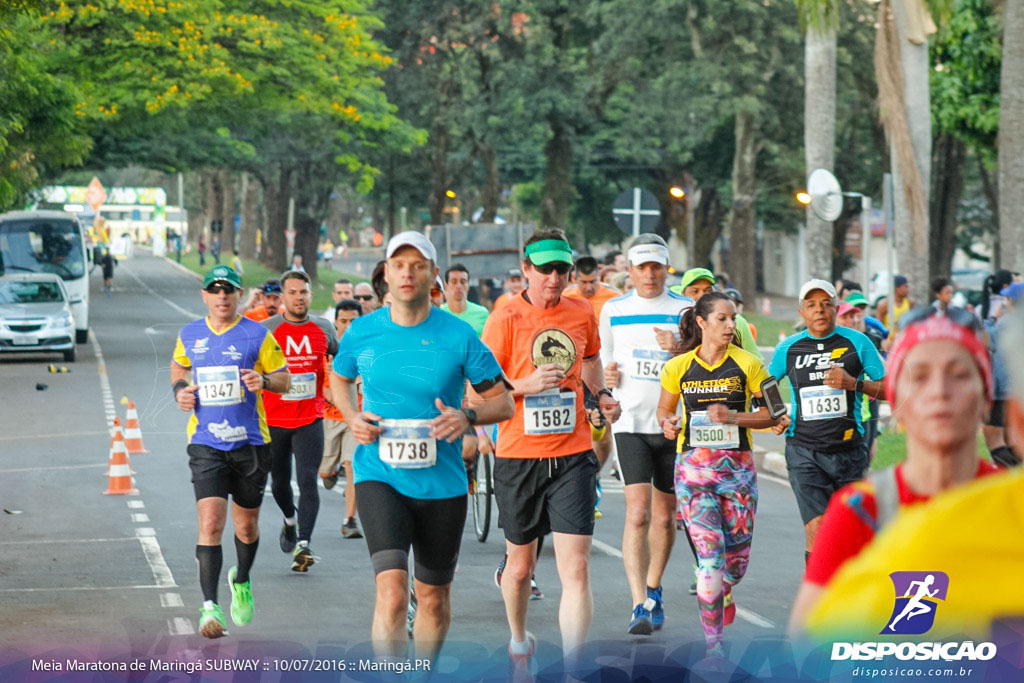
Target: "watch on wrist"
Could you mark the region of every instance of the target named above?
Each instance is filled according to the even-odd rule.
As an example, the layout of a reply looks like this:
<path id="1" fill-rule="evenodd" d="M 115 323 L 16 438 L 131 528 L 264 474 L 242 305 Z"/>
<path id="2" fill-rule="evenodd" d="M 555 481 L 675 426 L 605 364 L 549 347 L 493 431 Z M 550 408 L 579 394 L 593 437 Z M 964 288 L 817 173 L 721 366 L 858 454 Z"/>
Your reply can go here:
<path id="1" fill-rule="evenodd" d="M 468 419 L 470 425 L 475 425 L 477 420 L 477 415 L 476 411 L 470 408 L 464 408 L 462 411 Z"/>
<path id="2" fill-rule="evenodd" d="M 610 389 L 606 388 L 601 388 L 597 393 L 598 397 L 605 395 L 612 399 L 614 399 L 613 393 Z"/>
<path id="3" fill-rule="evenodd" d="M 855 383 L 855 391 L 859 393 L 863 393 L 864 388 L 864 384 L 863 380 L 859 379 L 857 379 Z"/>
<path id="4" fill-rule="evenodd" d="M 265 390 L 269 389 L 269 380 L 268 376 L 264 375 L 261 375 L 261 386 L 263 390 Z"/>

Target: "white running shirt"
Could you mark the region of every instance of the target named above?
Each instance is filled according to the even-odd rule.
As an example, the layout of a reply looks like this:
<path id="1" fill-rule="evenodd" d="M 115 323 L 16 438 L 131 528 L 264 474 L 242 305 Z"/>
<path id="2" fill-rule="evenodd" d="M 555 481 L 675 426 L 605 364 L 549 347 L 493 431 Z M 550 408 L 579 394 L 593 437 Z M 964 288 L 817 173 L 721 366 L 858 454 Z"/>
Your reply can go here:
<path id="1" fill-rule="evenodd" d="M 603 307 L 599 324 L 601 344 L 600 356 L 604 367 L 615 361 L 621 374 L 619 386 L 613 390 L 614 397 L 621 403 L 622 414 L 619 420 L 612 425 L 613 433 L 661 434 L 662 430 L 658 424 L 656 412 L 661 390 L 660 379 L 661 368 L 674 354 L 662 350 L 658 344 L 654 328 L 671 329 L 677 334 L 681 314 L 695 303 L 690 298 L 670 291 L 666 288 L 662 295 L 649 299 L 641 298 L 635 290 L 610 300 Z"/>

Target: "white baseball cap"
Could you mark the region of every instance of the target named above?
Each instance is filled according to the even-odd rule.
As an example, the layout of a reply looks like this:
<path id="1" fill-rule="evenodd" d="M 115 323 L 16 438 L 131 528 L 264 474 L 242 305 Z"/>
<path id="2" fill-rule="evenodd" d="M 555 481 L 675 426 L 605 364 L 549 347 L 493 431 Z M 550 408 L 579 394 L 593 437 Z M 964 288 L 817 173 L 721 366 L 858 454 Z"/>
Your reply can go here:
<path id="1" fill-rule="evenodd" d="M 630 264 L 637 266 L 649 262 L 656 262 L 667 266 L 669 262 L 669 253 L 667 248 L 659 244 L 649 243 L 634 246 L 629 249 L 627 257 Z"/>
<path id="2" fill-rule="evenodd" d="M 412 246 L 418 250 L 424 257 L 436 263 L 437 260 L 435 247 L 425 235 L 419 232 L 410 230 L 399 233 L 395 235 L 389 240 L 386 251 L 386 258 L 391 258 L 396 251 L 404 246 Z"/>
<path id="3" fill-rule="evenodd" d="M 818 290 L 822 290 L 832 298 L 836 300 L 837 294 L 835 288 L 830 282 L 822 279 L 811 279 L 802 286 L 799 292 L 798 300 L 802 303 L 812 291 Z"/>

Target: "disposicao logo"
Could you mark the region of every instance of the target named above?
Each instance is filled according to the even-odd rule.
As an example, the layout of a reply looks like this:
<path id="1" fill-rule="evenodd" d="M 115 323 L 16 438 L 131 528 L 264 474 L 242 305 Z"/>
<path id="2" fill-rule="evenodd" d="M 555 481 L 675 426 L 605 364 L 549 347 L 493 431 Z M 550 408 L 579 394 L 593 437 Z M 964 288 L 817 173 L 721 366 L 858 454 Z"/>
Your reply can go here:
<path id="1" fill-rule="evenodd" d="M 889 575 L 895 590 L 894 607 L 880 635 L 919 635 L 927 633 L 934 625 L 937 609 L 946 599 L 949 586 L 949 578 L 943 571 L 896 571 Z M 831 655 L 831 660 L 879 660 L 885 657 L 893 656 L 900 660 L 986 661 L 994 658 L 998 650 L 992 642 L 959 642 L 834 642 Z"/>
<path id="2" fill-rule="evenodd" d="M 926 633 L 933 626 L 937 609 L 940 601 L 945 601 L 949 585 L 949 578 L 944 572 L 934 571 L 897 571 L 890 574 L 895 590 L 895 601 L 893 611 L 887 623 L 880 633 L 884 635 L 898 634 L 905 635 L 918 635 Z"/>

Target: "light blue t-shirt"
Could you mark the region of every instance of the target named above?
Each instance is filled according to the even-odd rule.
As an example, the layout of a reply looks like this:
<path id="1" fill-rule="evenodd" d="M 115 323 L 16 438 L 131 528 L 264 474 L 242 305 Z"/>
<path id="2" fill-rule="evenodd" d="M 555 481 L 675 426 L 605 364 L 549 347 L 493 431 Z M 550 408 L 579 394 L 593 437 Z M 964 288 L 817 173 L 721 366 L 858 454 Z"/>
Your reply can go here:
<path id="1" fill-rule="evenodd" d="M 448 313 L 433 308 L 425 321 L 413 327 L 403 327 L 391 321 L 389 308 L 382 308 L 369 315 L 356 318 L 344 335 L 333 364 L 334 371 L 343 377 L 351 379 L 361 376 L 363 380 L 363 411 L 374 413 L 385 419 L 434 419 L 439 413 L 434 401 L 439 397 L 447 407 L 461 408 L 466 379 L 474 386 L 501 378 L 502 371 L 490 350 L 481 342 L 471 326 Z M 461 458 L 461 438 L 452 443 L 441 440 L 436 441 L 437 461 L 433 467 L 418 469 L 396 468 L 380 460 L 378 442 L 358 446 L 353 459 L 354 482 L 379 481 L 387 484 L 403 495 L 418 499 L 441 499 L 467 494 L 467 474 Z"/>

